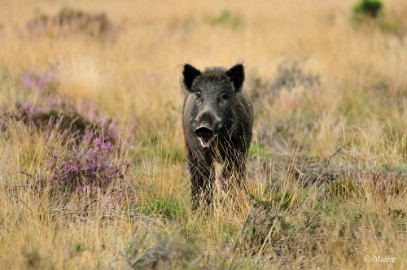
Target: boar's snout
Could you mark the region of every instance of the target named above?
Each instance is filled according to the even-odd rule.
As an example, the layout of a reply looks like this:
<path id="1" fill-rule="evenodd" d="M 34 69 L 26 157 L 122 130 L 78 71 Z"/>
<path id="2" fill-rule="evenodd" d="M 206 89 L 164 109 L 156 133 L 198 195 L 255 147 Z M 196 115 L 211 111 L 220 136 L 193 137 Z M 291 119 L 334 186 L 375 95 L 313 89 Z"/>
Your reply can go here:
<path id="1" fill-rule="evenodd" d="M 196 136 L 200 137 L 207 138 L 213 137 L 214 133 L 212 129 L 210 127 L 203 125 L 195 129 L 195 132 Z"/>
<path id="2" fill-rule="evenodd" d="M 201 125 L 197 128 L 196 128 L 194 132 L 197 137 L 200 144 L 203 148 L 208 148 L 216 136 L 215 132 L 212 129 L 212 128 L 205 123 L 206 124 Z"/>
<path id="3" fill-rule="evenodd" d="M 194 131 L 195 134 L 198 138 L 200 142 L 201 146 L 205 148 L 208 147 L 213 140 L 216 136 L 217 135 L 217 131 L 221 128 L 221 122 L 220 118 L 210 111 L 205 111 L 201 113 L 200 113 L 196 119 L 196 126 L 197 126 Z"/>
<path id="4" fill-rule="evenodd" d="M 198 130 L 202 127 L 203 127 L 210 130 L 211 131 L 215 134 L 221 127 L 221 119 L 212 111 L 208 109 L 199 113 L 195 120 L 196 124 L 195 134 L 199 136 L 196 131 Z"/>

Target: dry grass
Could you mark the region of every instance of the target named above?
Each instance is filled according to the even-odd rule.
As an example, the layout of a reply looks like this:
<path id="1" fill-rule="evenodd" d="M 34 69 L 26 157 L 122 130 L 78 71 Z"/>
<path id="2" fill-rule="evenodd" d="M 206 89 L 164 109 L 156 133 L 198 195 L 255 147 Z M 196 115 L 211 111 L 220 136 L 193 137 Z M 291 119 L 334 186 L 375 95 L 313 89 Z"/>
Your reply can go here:
<path id="1" fill-rule="evenodd" d="M 407 269 L 407 240 L 407 132 L 407 3 L 395 0 L 385 2 L 386 28 L 372 22 L 357 26 L 350 17 L 354 0 L 336 1 L 229 1 L 217 2 L 165 1 L 29 1 L 0 1 L 0 104 L 15 108 L 15 104 L 27 101 L 37 105 L 47 100 L 40 92 L 21 90 L 22 74 L 31 70 L 44 72 L 54 65 L 58 73 L 57 95 L 65 95 L 85 114 L 92 110 L 86 102 L 95 103 L 95 108 L 118 121 L 122 136 L 115 160 L 128 163 L 128 174 L 116 184 L 125 191 L 113 208 L 103 203 L 114 195 L 110 189 L 86 196 L 53 193 L 50 186 L 37 184 L 50 176 L 49 159 L 54 151 L 63 155 L 71 151 L 71 146 L 57 129 L 44 130 L 2 117 L 0 124 L 0 266 L 5 269 L 126 269 L 130 268 L 181 269 L 263 269 L 294 268 Z M 227 194 L 218 187 L 215 191 L 215 209 L 211 215 L 191 211 L 189 179 L 186 173 L 181 118 L 182 92 L 180 88 L 181 66 L 187 62 L 201 68 L 208 66 L 229 66 L 241 61 L 245 62 L 247 75 L 246 87 L 255 102 L 256 117 L 254 130 L 255 136 L 250 153 L 247 194 Z M 90 13 L 104 12 L 113 23 L 122 27 L 114 38 L 92 37 L 79 32 L 66 35 L 29 35 L 25 25 L 38 13 L 53 15 L 67 6 Z M 396 257 L 396 263 L 364 263 L 364 255 Z M 282 84 L 289 77 L 294 84 Z"/>

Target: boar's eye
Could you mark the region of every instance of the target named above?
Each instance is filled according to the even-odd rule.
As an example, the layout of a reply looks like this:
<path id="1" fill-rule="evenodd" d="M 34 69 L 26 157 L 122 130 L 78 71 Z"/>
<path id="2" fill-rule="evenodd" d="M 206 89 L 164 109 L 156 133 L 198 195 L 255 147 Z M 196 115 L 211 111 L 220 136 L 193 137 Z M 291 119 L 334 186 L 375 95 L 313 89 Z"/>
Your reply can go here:
<path id="1" fill-rule="evenodd" d="M 200 90 L 199 90 L 195 92 L 197 98 L 201 98 L 202 94 Z"/>
<path id="2" fill-rule="evenodd" d="M 226 93 L 222 93 L 221 95 L 221 99 L 224 100 L 228 100 L 229 99 L 229 95 Z"/>

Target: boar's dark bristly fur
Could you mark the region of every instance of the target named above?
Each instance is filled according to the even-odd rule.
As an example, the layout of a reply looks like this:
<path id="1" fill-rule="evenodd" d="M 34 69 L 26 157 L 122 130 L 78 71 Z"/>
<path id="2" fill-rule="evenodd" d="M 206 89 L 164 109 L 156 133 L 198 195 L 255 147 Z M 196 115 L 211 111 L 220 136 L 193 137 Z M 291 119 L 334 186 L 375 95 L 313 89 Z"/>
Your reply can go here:
<path id="1" fill-rule="evenodd" d="M 229 69 L 218 67 L 207 68 L 202 72 L 191 65 L 185 64 L 183 71 L 183 85 L 185 92 L 185 98 L 183 106 L 183 127 L 188 158 L 188 166 L 191 179 L 191 188 L 193 208 L 198 208 L 202 199 L 209 205 L 212 203 L 213 187 L 215 180 L 215 161 L 223 164 L 222 178 L 223 183 L 233 176 L 240 187 L 244 187 L 245 165 L 248 150 L 252 138 L 253 110 L 251 103 L 247 95 L 242 90 L 244 79 L 244 65 L 238 64 Z"/>

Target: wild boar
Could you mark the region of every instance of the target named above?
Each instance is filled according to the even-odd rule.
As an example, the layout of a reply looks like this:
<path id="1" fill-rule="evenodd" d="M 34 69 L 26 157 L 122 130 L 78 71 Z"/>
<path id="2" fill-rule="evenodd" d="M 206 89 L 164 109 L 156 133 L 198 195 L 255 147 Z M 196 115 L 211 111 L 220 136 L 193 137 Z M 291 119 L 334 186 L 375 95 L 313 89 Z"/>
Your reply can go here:
<path id="1" fill-rule="evenodd" d="M 191 188 L 193 209 L 199 207 L 203 199 L 208 206 L 212 203 L 215 178 L 215 169 L 214 162 L 218 162 L 223 165 L 221 182 L 226 182 L 232 175 L 240 187 L 244 187 L 247 153 L 252 139 L 253 113 L 252 104 L 242 88 L 245 77 L 243 64 L 238 64 L 229 69 L 218 67 L 207 68 L 202 72 L 189 64 L 185 64 L 183 71 L 183 85 L 185 96 L 183 107 L 183 128 L 187 153 L 189 171 L 191 178 Z"/>

